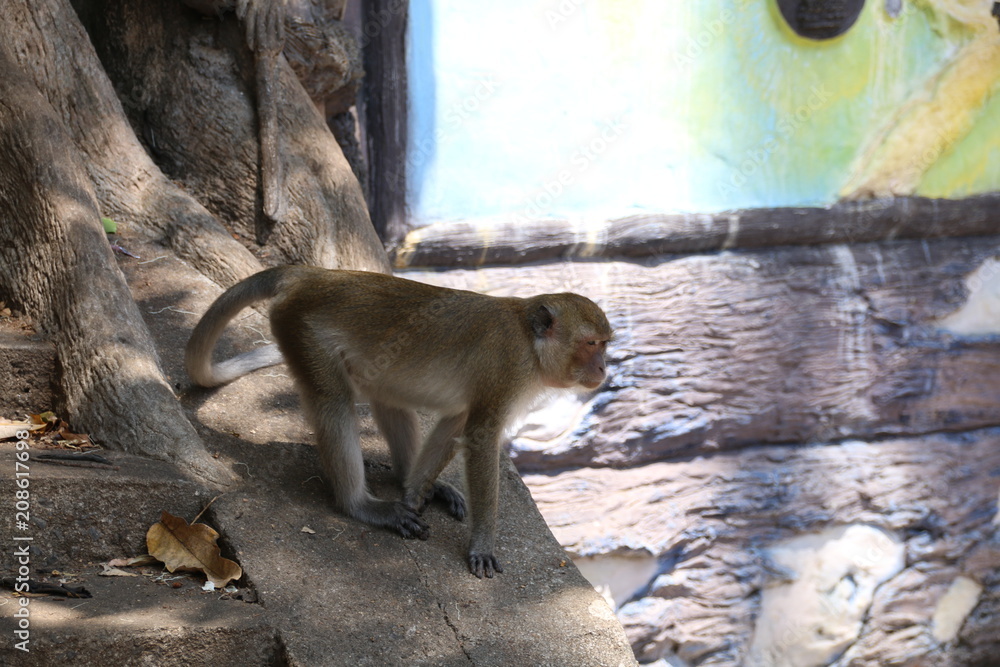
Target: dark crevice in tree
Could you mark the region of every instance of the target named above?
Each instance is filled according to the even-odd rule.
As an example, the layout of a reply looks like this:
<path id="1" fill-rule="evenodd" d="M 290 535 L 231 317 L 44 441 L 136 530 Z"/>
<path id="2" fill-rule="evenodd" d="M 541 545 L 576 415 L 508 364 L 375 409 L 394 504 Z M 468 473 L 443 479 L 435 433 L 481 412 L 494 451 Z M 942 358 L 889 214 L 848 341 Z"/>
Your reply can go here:
<path id="1" fill-rule="evenodd" d="M 369 195 L 369 206 L 374 227 L 385 245 L 392 246 L 406 234 L 406 204 L 408 121 L 407 108 L 408 102 L 406 61 L 408 13 L 408 3 L 401 0 L 364 0 L 362 31 L 366 77 L 364 83 L 364 120 L 371 177 Z"/>

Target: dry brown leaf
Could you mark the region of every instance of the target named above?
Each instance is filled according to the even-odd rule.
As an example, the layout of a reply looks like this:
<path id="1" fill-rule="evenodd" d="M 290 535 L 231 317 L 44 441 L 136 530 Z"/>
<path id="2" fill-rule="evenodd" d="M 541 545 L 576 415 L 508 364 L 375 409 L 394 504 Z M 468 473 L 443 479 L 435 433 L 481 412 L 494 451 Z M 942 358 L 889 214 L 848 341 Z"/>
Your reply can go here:
<path id="1" fill-rule="evenodd" d="M 42 413 L 29 415 L 29 430 L 38 432 L 42 437 L 40 441 L 64 449 L 76 450 L 98 448 L 98 445 L 93 442 L 88 434 L 73 432 L 68 423 L 61 419 L 54 412 L 48 411 Z"/>
<path id="2" fill-rule="evenodd" d="M 115 567 L 128 567 L 148 565 L 159 561 L 150 555 L 147 554 L 126 559 L 122 558 L 113 559 L 108 562 L 108 565 Z"/>
<path id="3" fill-rule="evenodd" d="M 19 431 L 26 431 L 33 432 L 45 428 L 44 426 L 32 422 L 21 420 L 14 420 L 0 419 L 0 440 L 14 439 Z"/>
<path id="4" fill-rule="evenodd" d="M 74 448 L 92 448 L 97 446 L 90 440 L 89 434 L 72 433 L 62 424 L 57 431 L 60 439 L 56 441 L 58 445 Z"/>
<path id="5" fill-rule="evenodd" d="M 51 411 L 47 411 L 39 414 L 32 414 L 28 416 L 32 424 L 40 428 L 43 433 L 50 429 L 56 427 L 61 420 Z"/>
<path id="6" fill-rule="evenodd" d="M 116 567 L 113 567 L 107 564 L 102 564 L 102 570 L 99 574 L 99 576 L 117 577 L 136 577 L 140 575 L 132 572 L 127 572 Z"/>
<path id="7" fill-rule="evenodd" d="M 231 560 L 221 557 L 219 548 L 216 542 L 219 536 L 215 530 L 205 524 L 197 523 L 190 525 L 183 519 L 163 511 L 159 522 L 149 528 L 146 538 L 149 554 L 163 562 L 168 571 L 201 571 L 216 588 L 223 588 L 229 581 L 239 579 L 242 575 L 242 570 L 238 564 Z"/>
<path id="8" fill-rule="evenodd" d="M 17 421 L 0 420 L 0 441 L 15 438 L 18 432 L 28 429 L 29 425 L 27 422 Z"/>

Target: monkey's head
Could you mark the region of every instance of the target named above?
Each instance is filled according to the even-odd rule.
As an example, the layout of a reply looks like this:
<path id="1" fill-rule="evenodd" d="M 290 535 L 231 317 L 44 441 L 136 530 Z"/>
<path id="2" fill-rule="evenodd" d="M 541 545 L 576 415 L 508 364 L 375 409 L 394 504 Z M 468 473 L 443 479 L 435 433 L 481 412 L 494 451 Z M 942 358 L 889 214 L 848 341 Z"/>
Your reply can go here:
<path id="1" fill-rule="evenodd" d="M 581 388 L 592 390 L 600 386 L 606 376 L 605 349 L 614 334 L 604 312 L 591 299 L 572 293 L 542 295 L 531 299 L 528 311 L 543 383 L 547 386 L 557 388 Z"/>

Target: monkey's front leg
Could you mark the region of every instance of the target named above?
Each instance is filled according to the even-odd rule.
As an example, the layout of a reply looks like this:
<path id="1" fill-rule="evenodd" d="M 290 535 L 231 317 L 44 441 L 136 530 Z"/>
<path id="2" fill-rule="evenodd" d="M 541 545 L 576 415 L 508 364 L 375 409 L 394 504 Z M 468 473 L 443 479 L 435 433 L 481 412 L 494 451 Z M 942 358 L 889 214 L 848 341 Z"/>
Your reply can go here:
<path id="1" fill-rule="evenodd" d="M 494 553 L 498 503 L 499 450 L 500 434 L 499 429 L 481 429 L 480 433 L 470 437 L 466 461 L 468 486 L 471 508 L 472 527 L 468 561 L 470 572 L 479 578 L 485 576 L 491 578 L 497 573 L 502 573 L 503 569 Z"/>

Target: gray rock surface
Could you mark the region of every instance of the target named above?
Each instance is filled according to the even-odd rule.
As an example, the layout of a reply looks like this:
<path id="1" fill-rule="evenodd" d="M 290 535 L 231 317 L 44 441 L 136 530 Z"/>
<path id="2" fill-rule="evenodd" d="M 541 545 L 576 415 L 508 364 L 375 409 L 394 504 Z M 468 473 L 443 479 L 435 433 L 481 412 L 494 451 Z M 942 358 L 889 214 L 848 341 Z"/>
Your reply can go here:
<path id="1" fill-rule="evenodd" d="M 95 594 L 88 600 L 31 599 L 31 653 L 25 656 L 11 647 L 16 601 L 5 591 L 0 598 L 0 664 L 310 665 L 630 665 L 636 663 L 621 625 L 553 537 L 508 458 L 503 457 L 498 552 L 506 571 L 493 579 L 476 580 L 464 563 L 469 529 L 432 505 L 425 515 L 432 529 L 429 541 L 410 541 L 347 519 L 332 510 L 292 383 L 279 367 L 251 375 L 213 392 L 192 388 L 181 370 L 181 353 L 189 330 L 219 289 L 162 250 L 135 240 L 131 248 L 145 258 L 164 257 L 148 264 L 125 259 L 121 262 L 159 348 L 162 364 L 210 451 L 236 471 L 243 481 L 222 493 L 180 476 L 171 465 L 107 451 L 115 467 L 81 468 L 30 462 L 31 515 L 30 533 L 32 573 L 65 571 Z M 209 504 L 201 520 L 220 531 L 223 556 L 237 560 L 245 570 L 240 590 L 252 604 L 197 590 L 191 579 L 177 590 L 146 577 L 106 578 L 97 576 L 102 561 L 145 553 L 145 532 L 165 510 L 189 520 Z M 366 417 L 362 434 L 373 492 L 386 498 L 399 495 L 383 443 Z M 229 346 L 251 345 L 267 332 L 260 315 L 251 311 L 234 326 Z M 14 445 L 0 443 L 0 499 L 14 499 Z M 14 568 L 12 523 L 0 524 L 0 567 L 9 574 Z M 453 464 L 444 474 L 460 482 L 459 469 Z"/>
<path id="2" fill-rule="evenodd" d="M 1000 481 L 1000 262 L 1000 236 L 859 244 L 762 248 L 709 254 L 653 257 L 643 262 L 593 261 L 446 271 L 410 271 L 408 277 L 500 295 L 565 289 L 586 293 L 604 307 L 618 332 L 609 350 L 610 381 L 596 394 L 557 401 L 532 416 L 514 441 L 513 457 L 551 529 L 591 581 L 612 599 L 640 662 L 688 667 L 743 665 L 869 667 L 888 665 L 994 666 L 1000 653 L 1000 517 L 996 508 Z"/>

